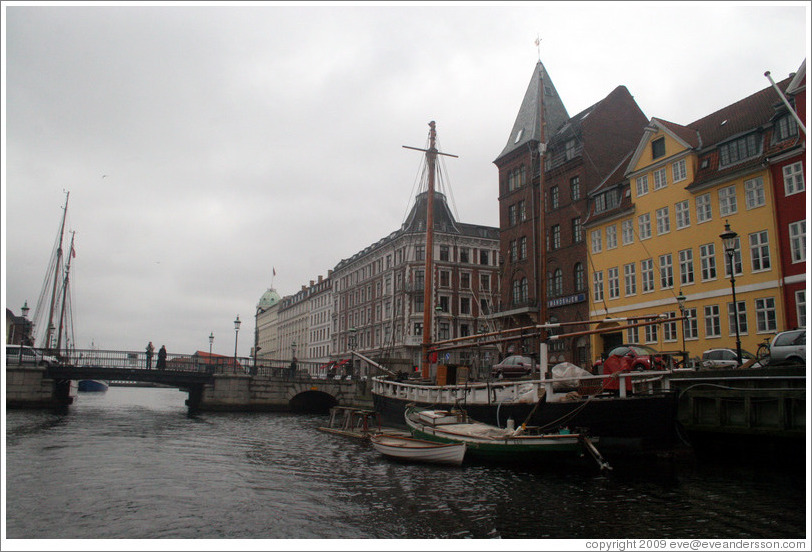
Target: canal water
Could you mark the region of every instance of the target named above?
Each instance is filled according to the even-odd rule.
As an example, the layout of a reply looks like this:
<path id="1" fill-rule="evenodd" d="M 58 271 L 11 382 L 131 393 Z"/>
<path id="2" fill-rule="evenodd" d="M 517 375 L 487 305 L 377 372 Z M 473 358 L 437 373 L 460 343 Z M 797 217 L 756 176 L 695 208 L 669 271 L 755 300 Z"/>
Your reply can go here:
<path id="1" fill-rule="evenodd" d="M 206 413 L 189 416 L 184 405 L 186 395 L 174 389 L 112 387 L 104 394 L 82 393 L 67 412 L 13 410 L 6 413 L 6 539 L 441 539 L 473 538 L 477 539 L 804 538 L 806 526 L 805 471 L 733 466 L 718 462 L 697 461 L 692 455 L 628 465 L 608 459 L 616 469 L 604 476 L 595 469 L 545 469 L 466 465 L 459 468 L 397 463 L 381 457 L 366 443 L 317 431 L 328 417 L 314 414 L 252 414 Z"/>

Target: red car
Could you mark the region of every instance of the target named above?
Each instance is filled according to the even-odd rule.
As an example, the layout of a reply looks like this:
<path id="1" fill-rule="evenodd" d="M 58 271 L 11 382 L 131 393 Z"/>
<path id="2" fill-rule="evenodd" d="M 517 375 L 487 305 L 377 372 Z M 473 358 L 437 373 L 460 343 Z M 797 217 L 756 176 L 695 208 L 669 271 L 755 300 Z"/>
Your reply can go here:
<path id="1" fill-rule="evenodd" d="M 618 372 L 664 370 L 666 366 L 665 361 L 658 351 L 648 346 L 631 344 L 619 346 L 611 350 L 605 361 L 596 363 L 596 367 L 600 366 L 604 375 L 610 375 Z M 604 390 L 619 390 L 619 377 L 605 380 Z M 630 391 L 632 387 L 631 378 L 624 378 L 626 382 L 626 390 Z"/>

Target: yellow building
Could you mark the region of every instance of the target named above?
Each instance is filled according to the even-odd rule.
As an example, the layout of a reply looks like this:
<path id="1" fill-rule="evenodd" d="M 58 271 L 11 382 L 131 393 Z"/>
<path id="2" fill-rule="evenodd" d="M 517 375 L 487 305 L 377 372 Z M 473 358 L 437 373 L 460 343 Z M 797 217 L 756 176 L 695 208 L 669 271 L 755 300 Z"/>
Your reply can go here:
<path id="1" fill-rule="evenodd" d="M 620 343 L 647 344 L 661 351 L 687 351 L 691 358 L 701 357 L 704 350 L 719 348 L 736 349 L 736 330 L 728 259 L 720 236 L 728 227 L 738 234 L 738 246 L 732 256 L 741 349 L 755 353 L 760 342 L 783 330 L 782 276 L 769 156 L 781 151 L 773 132 L 773 105 L 780 100 L 775 92 L 768 88 L 685 127 L 656 118 L 650 121 L 636 150 L 590 195 L 590 215 L 585 225 L 588 244 L 590 275 L 590 318 L 594 321 L 652 315 L 681 316 L 677 298 L 683 294 L 686 320 L 621 330 L 625 323 L 601 323 L 598 328 L 618 327 L 619 331 L 593 335 L 592 350 L 600 354 Z"/>

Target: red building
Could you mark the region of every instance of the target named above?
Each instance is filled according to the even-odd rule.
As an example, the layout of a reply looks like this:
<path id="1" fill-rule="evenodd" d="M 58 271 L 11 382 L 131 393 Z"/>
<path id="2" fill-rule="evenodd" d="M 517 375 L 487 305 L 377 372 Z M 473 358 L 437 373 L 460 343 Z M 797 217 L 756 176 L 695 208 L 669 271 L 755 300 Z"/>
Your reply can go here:
<path id="1" fill-rule="evenodd" d="M 779 240 L 785 320 L 784 327 L 788 329 L 805 327 L 806 317 L 805 289 L 806 285 L 806 208 L 808 201 L 805 185 L 806 165 L 805 133 L 800 129 L 794 116 L 782 100 L 774 104 L 775 114 L 772 120 L 772 135 L 769 143 L 776 153 L 767 157 L 771 171 Z M 805 60 L 791 79 L 784 93 L 787 100 L 802 121 L 806 121 L 805 80 Z"/>

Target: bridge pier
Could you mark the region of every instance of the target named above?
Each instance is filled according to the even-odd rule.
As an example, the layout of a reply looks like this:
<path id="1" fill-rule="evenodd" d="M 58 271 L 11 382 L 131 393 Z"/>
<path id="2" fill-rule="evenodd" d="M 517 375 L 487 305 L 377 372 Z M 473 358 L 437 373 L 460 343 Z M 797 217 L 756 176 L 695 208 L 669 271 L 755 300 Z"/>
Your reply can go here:
<path id="1" fill-rule="evenodd" d="M 49 378 L 46 373 L 47 368 L 37 366 L 15 365 L 6 365 L 6 407 L 11 408 L 61 408 L 72 404 L 77 393 L 77 386 L 75 381 Z"/>

